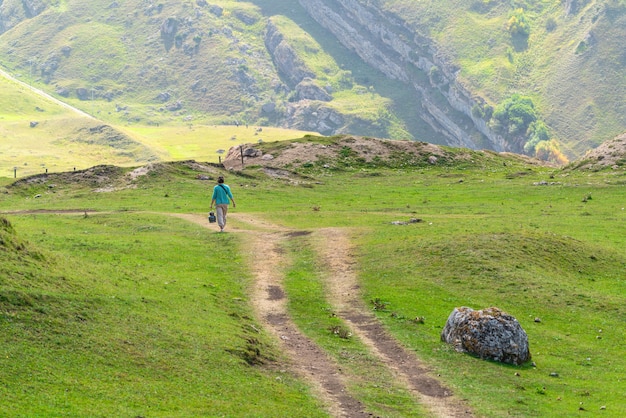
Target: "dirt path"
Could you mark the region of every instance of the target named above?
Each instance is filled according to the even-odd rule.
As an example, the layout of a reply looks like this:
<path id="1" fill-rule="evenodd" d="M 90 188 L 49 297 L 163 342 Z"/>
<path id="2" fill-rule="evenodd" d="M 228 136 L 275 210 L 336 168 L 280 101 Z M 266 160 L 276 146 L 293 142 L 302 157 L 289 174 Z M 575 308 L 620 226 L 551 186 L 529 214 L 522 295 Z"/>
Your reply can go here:
<path id="1" fill-rule="evenodd" d="M 49 94 L 22 81 L 16 78 L 0 68 L 0 76 L 4 77 L 39 95 L 52 102 L 60 106 L 70 110 L 84 117 L 95 120 L 96 118 L 89 114 L 66 103 L 62 101 L 57 99 Z"/>
<path id="2" fill-rule="evenodd" d="M 249 242 L 254 274 L 256 278 L 252 302 L 259 318 L 263 323 L 281 342 L 300 374 L 306 376 L 326 401 L 333 416 L 369 416 L 360 402 L 346 394 L 341 371 L 312 341 L 300 333 L 289 317 L 286 307 L 286 297 L 282 287 L 282 265 L 287 261 L 280 245 L 290 236 L 303 233 L 271 224 L 245 214 L 237 214 L 232 216 L 236 221 L 244 223 L 255 232 Z M 337 314 L 351 326 L 352 330 L 410 391 L 421 404 L 435 417 L 468 417 L 472 415 L 468 407 L 451 395 L 451 391 L 442 385 L 415 356 L 390 336 L 361 300 L 353 259 L 353 251 L 349 238 L 342 229 L 334 228 L 318 229 L 313 235 L 317 250 L 322 256 L 328 269 L 326 279 L 330 291 L 329 300 L 336 309 Z"/>
<path id="3" fill-rule="evenodd" d="M 287 261 L 281 245 L 295 232 L 281 227 L 243 213 L 229 214 L 227 230 L 239 233 L 246 233 L 249 237 L 246 242 L 255 281 L 252 291 L 251 300 L 257 317 L 263 327 L 273 334 L 290 360 L 294 372 L 309 382 L 320 400 L 324 403 L 330 414 L 335 417 L 371 417 L 361 402 L 348 394 L 340 368 L 325 352 L 306 336 L 300 332 L 288 315 L 285 294 L 282 284 L 283 265 Z M 172 215 L 208 227 L 207 220 L 202 216 L 183 214 L 170 214 Z M 232 225 L 234 220 L 238 221 L 236 225 Z"/>
<path id="4" fill-rule="evenodd" d="M 287 300 L 283 287 L 283 271 L 288 260 L 282 246 L 290 237 L 309 232 L 288 229 L 244 213 L 229 214 L 228 231 L 247 234 L 249 238 L 245 240 L 248 254 L 255 280 L 252 290 L 251 301 L 259 322 L 275 337 L 290 360 L 293 371 L 308 381 L 331 415 L 335 417 L 371 417 L 361 402 L 349 394 L 346 388 L 346 376 L 338 365 L 319 347 L 311 340 L 300 332 L 289 316 L 286 304 Z M 354 250 L 346 231 L 339 228 L 321 228 L 310 234 L 315 247 L 327 266 L 325 281 L 330 292 L 328 296 L 336 314 L 350 326 L 352 331 L 391 372 L 397 380 L 409 389 L 419 403 L 427 409 L 432 417 L 472 417 L 471 410 L 458 399 L 410 352 L 400 345 L 384 328 L 361 299 L 353 258 Z M 172 213 L 168 214 L 211 229 L 205 216 L 200 215 Z M 83 213 L 79 211 L 55 211 L 59 213 Z"/>
<path id="5" fill-rule="evenodd" d="M 338 367 L 317 345 L 299 331 L 288 315 L 285 294 L 280 273 L 283 269 L 284 257 L 281 243 L 288 238 L 289 232 L 278 231 L 253 234 L 249 242 L 253 265 L 253 270 L 256 280 L 253 291 L 252 302 L 258 317 L 266 328 L 272 332 L 290 358 L 298 373 L 311 382 L 320 399 L 325 403 L 333 416 L 350 417 L 371 416 L 365 412 L 364 405 L 347 393 L 343 376 Z"/>

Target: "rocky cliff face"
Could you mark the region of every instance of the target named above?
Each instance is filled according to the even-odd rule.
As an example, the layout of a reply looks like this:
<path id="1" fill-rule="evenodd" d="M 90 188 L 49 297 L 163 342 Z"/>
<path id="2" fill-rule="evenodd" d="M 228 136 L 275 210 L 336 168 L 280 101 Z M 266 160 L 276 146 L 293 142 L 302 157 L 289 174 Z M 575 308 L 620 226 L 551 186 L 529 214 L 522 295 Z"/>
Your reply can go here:
<path id="1" fill-rule="evenodd" d="M 265 45 L 273 60 L 275 67 L 287 84 L 286 89 L 295 92 L 294 100 L 286 105 L 284 125 L 302 130 L 315 131 L 327 135 L 338 134 L 347 121 L 336 111 L 322 104 L 332 100 L 332 95 L 321 87 L 317 85 L 314 72 L 308 68 L 275 25 L 269 20 L 265 36 Z M 265 105 L 262 109 L 264 113 L 270 114 L 275 112 L 276 106 L 273 102 Z"/>
<path id="2" fill-rule="evenodd" d="M 440 55 L 432 41 L 420 34 L 397 16 L 388 14 L 378 8 L 371 2 L 364 2 L 356 0 L 298 0 L 301 5 L 313 19 L 332 33 L 347 48 L 355 52 L 367 63 L 389 77 L 400 81 L 411 87 L 419 97 L 422 107 L 415 110 L 416 115 L 428 123 L 433 129 L 446 137 L 448 145 L 471 148 L 488 148 L 498 151 L 522 152 L 517 146 L 507 143 L 504 138 L 492 132 L 485 121 L 473 114 L 472 109 L 477 106 L 484 106 L 484 100 L 474 96 L 457 81 L 458 68 L 451 65 Z"/>
<path id="3" fill-rule="evenodd" d="M 8 0 L 4 1 L 0 1 L 0 34 L 4 33 L 25 19 L 34 17 L 40 14 L 46 7 L 44 3 L 40 0 Z"/>

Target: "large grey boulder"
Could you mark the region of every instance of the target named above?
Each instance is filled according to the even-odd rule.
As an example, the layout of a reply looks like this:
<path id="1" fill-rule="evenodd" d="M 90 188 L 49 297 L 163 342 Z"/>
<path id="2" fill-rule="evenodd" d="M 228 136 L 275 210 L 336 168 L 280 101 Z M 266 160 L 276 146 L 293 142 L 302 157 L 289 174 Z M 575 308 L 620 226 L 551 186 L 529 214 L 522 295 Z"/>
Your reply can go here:
<path id="1" fill-rule="evenodd" d="M 441 334 L 442 341 L 452 344 L 457 351 L 470 353 L 484 359 L 518 365 L 525 363 L 531 358 L 527 335 L 517 320 L 512 316 L 495 307 L 487 308 L 483 310 L 477 311 L 467 307 L 462 307 L 453 309 Z"/>
<path id="2" fill-rule="evenodd" d="M 306 63 L 302 60 L 295 49 L 288 42 L 285 35 L 280 31 L 278 27 L 271 22 L 268 22 L 265 38 L 265 45 L 273 60 L 279 72 L 288 80 L 288 84 L 292 87 L 297 86 L 304 78 L 315 78 L 315 73 L 307 67 Z"/>
<path id="3" fill-rule="evenodd" d="M 320 87 L 316 85 L 314 81 L 310 78 L 306 77 L 296 86 L 296 93 L 299 100 L 307 100 L 328 101 L 332 100 L 332 96 L 330 95 Z"/>

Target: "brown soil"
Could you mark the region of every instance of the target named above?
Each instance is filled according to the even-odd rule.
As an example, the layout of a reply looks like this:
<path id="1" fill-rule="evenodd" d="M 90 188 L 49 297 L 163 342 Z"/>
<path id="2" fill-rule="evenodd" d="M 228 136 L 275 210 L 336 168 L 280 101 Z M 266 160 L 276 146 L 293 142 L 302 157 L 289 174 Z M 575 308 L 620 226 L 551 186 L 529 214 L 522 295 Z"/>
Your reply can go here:
<path id="1" fill-rule="evenodd" d="M 365 161 L 371 161 L 375 158 L 387 159 L 395 154 L 420 155 L 439 157 L 446 156 L 446 152 L 439 146 L 422 142 L 389 140 L 355 136 L 347 136 L 336 139 L 333 143 L 326 144 L 311 142 L 292 142 L 287 146 L 264 153 L 260 149 L 259 144 L 245 144 L 240 148 L 239 146 L 231 148 L 225 158 L 223 164 L 226 169 L 239 171 L 242 167 L 241 152 L 243 148 L 245 166 L 262 165 L 266 170 L 275 170 L 277 177 L 284 177 L 288 172 L 282 169 L 290 166 L 294 167 L 324 159 L 329 161 L 336 160 L 342 150 L 349 148 L 356 157 L 361 158 Z"/>
<path id="2" fill-rule="evenodd" d="M 369 416 L 360 402 L 347 393 L 344 378 L 337 365 L 325 353 L 321 348 L 300 332 L 289 317 L 286 307 L 285 293 L 282 288 L 282 277 L 276 273 L 282 271 L 281 264 L 285 262 L 281 244 L 286 238 L 285 231 L 277 230 L 251 234 L 249 242 L 252 259 L 253 271 L 256 278 L 252 296 L 253 305 L 260 321 L 277 339 L 291 360 L 296 373 L 304 377 L 312 384 L 315 391 L 333 416 L 352 417 Z"/>
<path id="3" fill-rule="evenodd" d="M 254 308 L 261 323 L 275 336 L 290 359 L 295 372 L 308 380 L 326 405 L 333 416 L 348 417 L 371 416 L 365 409 L 363 404 L 347 393 L 345 382 L 347 378 L 339 366 L 308 338 L 301 333 L 290 318 L 286 306 L 286 296 L 282 286 L 281 266 L 288 261 L 280 245 L 291 236 L 309 234 L 304 231 L 294 231 L 248 215 L 237 213 L 229 216 L 238 223 L 235 231 L 246 233 L 252 238 L 248 242 L 254 274 L 256 278 L 252 298 Z M 415 355 L 404 348 L 387 332 L 362 302 L 353 261 L 353 249 L 346 231 L 338 228 L 326 228 L 315 231 L 311 236 L 329 268 L 325 275 L 330 293 L 329 298 L 337 314 L 351 326 L 352 330 L 391 371 L 393 375 L 409 389 L 420 403 L 435 417 L 468 417 L 472 415 L 468 407 L 453 396 L 452 392 L 433 376 L 426 366 L 421 363 Z"/>
<path id="4" fill-rule="evenodd" d="M 415 355 L 399 344 L 384 328 L 362 301 L 352 259 L 353 249 L 345 230 L 337 228 L 327 228 L 316 231 L 317 248 L 324 258 L 328 269 L 326 276 L 332 305 L 337 309 L 336 313 L 350 324 L 352 330 L 392 372 L 399 380 L 404 382 L 416 397 L 435 417 L 465 417 L 472 416 L 469 408 L 453 396 L 451 391 L 435 378 L 425 365 L 420 362 Z"/>

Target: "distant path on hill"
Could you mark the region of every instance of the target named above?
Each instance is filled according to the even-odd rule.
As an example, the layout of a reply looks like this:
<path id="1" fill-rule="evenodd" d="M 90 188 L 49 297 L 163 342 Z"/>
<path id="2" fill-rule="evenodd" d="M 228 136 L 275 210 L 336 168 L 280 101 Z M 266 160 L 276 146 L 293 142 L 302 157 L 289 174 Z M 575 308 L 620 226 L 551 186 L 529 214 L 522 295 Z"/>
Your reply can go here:
<path id="1" fill-rule="evenodd" d="M 14 82 L 47 99 L 51 101 L 84 117 L 92 119 L 97 120 L 96 118 L 91 115 L 72 106 L 52 96 L 47 93 L 28 84 L 16 78 L 0 68 L 0 75 Z"/>

